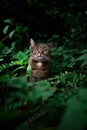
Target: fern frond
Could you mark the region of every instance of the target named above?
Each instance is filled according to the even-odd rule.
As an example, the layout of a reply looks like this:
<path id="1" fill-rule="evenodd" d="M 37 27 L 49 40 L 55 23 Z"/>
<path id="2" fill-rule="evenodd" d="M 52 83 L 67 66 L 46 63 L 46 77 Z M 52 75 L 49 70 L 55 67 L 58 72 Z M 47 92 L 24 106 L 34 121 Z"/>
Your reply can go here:
<path id="1" fill-rule="evenodd" d="M 33 115 L 29 118 L 28 118 L 27 122 L 30 124 L 31 124 L 36 120 L 37 120 L 44 115 L 49 111 L 48 109 L 44 109 L 43 111 L 41 108 L 41 110 Z"/>
<path id="2" fill-rule="evenodd" d="M 23 65 L 21 61 L 11 61 L 11 63 L 5 63 L 0 66 L 0 72 L 1 72 L 6 69 L 13 66 L 18 65 L 22 66 Z"/>

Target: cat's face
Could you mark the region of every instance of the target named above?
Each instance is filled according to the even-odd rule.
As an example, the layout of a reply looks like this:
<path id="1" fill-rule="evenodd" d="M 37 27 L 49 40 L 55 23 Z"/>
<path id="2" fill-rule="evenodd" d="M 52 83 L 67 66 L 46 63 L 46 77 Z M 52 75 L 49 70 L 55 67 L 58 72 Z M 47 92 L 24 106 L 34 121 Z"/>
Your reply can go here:
<path id="1" fill-rule="evenodd" d="M 51 46 L 53 45 L 49 44 L 36 44 L 32 38 L 30 42 L 31 46 L 31 51 L 30 55 L 32 58 L 33 59 L 37 61 L 45 61 L 50 59 L 50 54 Z"/>

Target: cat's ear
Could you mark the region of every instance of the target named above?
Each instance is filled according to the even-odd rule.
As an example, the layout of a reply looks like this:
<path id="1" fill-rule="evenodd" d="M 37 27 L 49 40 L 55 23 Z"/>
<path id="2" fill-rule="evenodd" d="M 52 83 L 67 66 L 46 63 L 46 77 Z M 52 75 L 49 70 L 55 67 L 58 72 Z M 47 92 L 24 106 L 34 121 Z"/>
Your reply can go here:
<path id="1" fill-rule="evenodd" d="M 34 47 L 36 44 L 34 40 L 32 39 L 30 39 L 30 43 L 31 47 Z"/>
<path id="2" fill-rule="evenodd" d="M 52 47 L 53 46 L 53 42 L 47 44 L 48 47 Z"/>

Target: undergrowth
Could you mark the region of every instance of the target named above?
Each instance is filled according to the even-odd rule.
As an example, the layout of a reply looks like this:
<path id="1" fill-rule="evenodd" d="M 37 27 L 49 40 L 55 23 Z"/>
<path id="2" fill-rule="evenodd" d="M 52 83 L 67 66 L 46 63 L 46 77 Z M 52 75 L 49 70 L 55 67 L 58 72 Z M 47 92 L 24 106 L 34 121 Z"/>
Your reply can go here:
<path id="1" fill-rule="evenodd" d="M 86 89 L 87 81 L 87 49 L 83 48 L 84 49 L 78 48 L 74 49 L 67 48 L 63 46 L 56 47 L 56 45 L 52 47 L 51 53 L 52 61 L 52 73 L 53 71 L 52 77 L 45 80 L 40 81 L 36 83 L 32 83 L 27 80 L 30 75 L 31 68 L 27 69 L 28 65 L 29 57 L 29 47 L 23 49 L 25 50 L 19 50 L 19 48 L 17 48 L 18 41 L 20 41 L 20 35 L 21 36 L 25 33 L 27 28 L 26 28 L 21 25 L 17 25 L 13 26 L 12 25 L 13 25 L 10 20 L 5 20 L 7 24 L 3 30 L 3 33 L 9 37 L 10 38 L 8 41 L 12 42 L 10 46 L 8 46 L 4 43 L 7 41 L 2 40 L 0 43 L 0 96 L 0 128 L 5 128 L 17 130 L 26 129 L 24 130 L 35 129 L 42 129 L 42 126 L 45 130 L 48 126 L 55 128 L 58 130 L 65 130 L 63 129 L 71 130 L 75 129 L 78 127 L 79 130 L 82 130 L 87 127 L 86 123 L 87 121 L 87 87 Z M 8 30 L 11 25 L 14 29 L 12 30 L 8 34 Z M 67 123 L 67 120 L 69 120 L 69 123 Z M 78 123 L 81 122 L 81 124 Z M 21 32 L 22 34 L 19 33 Z M 15 39 L 16 36 L 16 41 Z"/>

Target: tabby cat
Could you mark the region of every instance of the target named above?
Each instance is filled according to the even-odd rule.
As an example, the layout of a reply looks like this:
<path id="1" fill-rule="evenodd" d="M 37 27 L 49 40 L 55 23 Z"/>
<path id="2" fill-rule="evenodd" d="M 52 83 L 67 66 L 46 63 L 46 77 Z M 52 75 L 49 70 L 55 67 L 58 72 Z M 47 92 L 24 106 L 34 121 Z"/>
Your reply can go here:
<path id="1" fill-rule="evenodd" d="M 52 44 L 51 43 L 49 44 L 36 44 L 34 40 L 32 38 L 30 41 L 31 49 L 30 53 L 29 66 L 30 64 L 32 71 L 31 69 L 31 73 L 30 80 L 33 81 L 39 81 L 39 80 L 48 78 L 50 75 L 51 63 L 51 59 L 50 52 Z"/>

